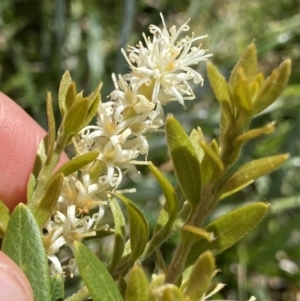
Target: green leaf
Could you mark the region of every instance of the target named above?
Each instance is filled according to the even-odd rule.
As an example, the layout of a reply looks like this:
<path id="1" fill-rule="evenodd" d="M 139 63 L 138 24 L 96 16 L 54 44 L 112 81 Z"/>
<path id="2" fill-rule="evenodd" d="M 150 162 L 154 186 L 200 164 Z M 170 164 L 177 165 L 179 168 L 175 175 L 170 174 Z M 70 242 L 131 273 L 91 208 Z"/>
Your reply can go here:
<path id="1" fill-rule="evenodd" d="M 287 160 L 289 156 L 288 154 L 282 154 L 280 155 L 272 156 L 251 161 L 251 162 L 247 163 L 241 167 L 235 172 L 225 180 L 224 184 L 222 185 L 221 192 L 222 195 L 221 198 L 224 198 L 242 189 L 252 183 L 256 179 L 266 174 L 271 172 L 277 168 Z"/>
<path id="2" fill-rule="evenodd" d="M 160 185 L 163 191 L 165 198 L 165 203 L 163 208 L 160 214 L 153 232 L 152 244 L 156 246 L 155 242 L 162 243 L 163 241 L 168 235 L 177 216 L 178 210 L 178 202 L 175 189 L 171 184 L 157 168 L 150 162 L 149 167 L 153 175 L 156 179 Z"/>
<path id="3" fill-rule="evenodd" d="M 258 114 L 271 105 L 280 95 L 283 91 L 288 81 L 291 71 L 291 61 L 288 59 L 283 62 L 277 69 L 273 70 L 272 74 L 264 81 L 260 90 L 256 95 L 254 101 L 254 114 Z"/>
<path id="4" fill-rule="evenodd" d="M 212 241 L 214 238 L 213 234 L 208 232 L 203 229 L 190 225 L 184 225 L 181 230 L 182 232 L 182 240 L 189 242 L 190 245 L 201 239 L 204 239 L 208 241 Z"/>
<path id="5" fill-rule="evenodd" d="M 245 142 L 251 139 L 253 139 L 260 136 L 264 134 L 268 134 L 273 132 L 275 128 L 275 122 L 271 122 L 262 127 L 247 131 L 248 132 L 243 133 L 236 137 L 233 143 L 233 145 L 240 145 Z"/>
<path id="6" fill-rule="evenodd" d="M 31 173 L 29 177 L 28 183 L 27 186 L 27 199 L 28 201 L 31 200 L 32 196 L 36 186 L 37 180 L 33 173 Z"/>
<path id="7" fill-rule="evenodd" d="M 63 301 L 64 299 L 64 282 L 63 278 L 59 275 L 56 275 L 50 278 L 51 301 Z"/>
<path id="8" fill-rule="evenodd" d="M 148 301 L 148 294 L 149 296 L 148 287 L 148 282 L 146 277 L 141 267 L 137 265 L 135 265 L 131 270 L 128 276 L 127 288 L 126 292 L 125 301 Z"/>
<path id="9" fill-rule="evenodd" d="M 77 92 L 76 90 L 76 86 L 74 82 L 71 82 L 68 88 L 67 89 L 65 99 L 65 103 L 66 111 L 68 111 L 72 106 L 75 103 L 76 99 Z"/>
<path id="10" fill-rule="evenodd" d="M 33 209 L 33 213 L 37 222 L 40 227 L 42 227 L 49 217 L 53 211 L 56 205 L 58 199 L 60 195 L 62 187 L 64 177 L 62 173 L 59 173 L 51 178 L 49 183 L 47 186 L 46 191 L 42 199 L 39 203 L 36 208 Z"/>
<path id="11" fill-rule="evenodd" d="M 116 267 L 122 256 L 124 250 L 126 238 L 126 232 L 125 225 L 126 227 L 125 219 L 123 215 L 122 211 L 116 200 L 113 197 L 110 202 L 110 208 L 111 208 L 114 220 L 115 235 L 114 242 L 114 246 L 112 258 L 109 266 L 109 270 L 111 271 Z"/>
<path id="12" fill-rule="evenodd" d="M 199 163 L 200 162 L 202 162 L 204 155 L 205 154 L 203 150 L 200 145 L 200 140 L 201 142 L 204 138 L 204 136 L 200 127 L 198 127 L 197 130 L 193 129 L 190 135 L 190 140 L 198 156 Z"/>
<path id="13" fill-rule="evenodd" d="M 74 104 L 66 114 L 62 123 L 62 126 L 64 134 L 65 135 L 69 137 L 76 133 L 81 129 L 83 124 L 84 124 L 87 114 L 89 106 L 89 101 L 87 98 L 83 98 L 75 103 Z"/>
<path id="14" fill-rule="evenodd" d="M 132 264 L 141 256 L 144 250 L 148 240 L 149 232 L 147 221 L 144 216 L 136 206 L 127 198 L 120 194 L 115 194 L 122 202 L 126 207 L 129 216 L 130 232 L 130 236 L 131 256 L 130 260 Z"/>
<path id="15" fill-rule="evenodd" d="M 84 282 L 88 289 L 93 301 L 123 301 L 118 289 L 114 281 L 104 265 L 94 253 L 82 243 L 75 241 L 74 244 L 74 249 L 75 257 L 78 267 L 81 276 Z"/>
<path id="16" fill-rule="evenodd" d="M 15 209 L 12 214 L 8 224 L 5 236 L 3 240 L 2 251 L 10 257 L 23 271 L 30 283 L 33 291 L 35 301 L 50 301 L 50 282 L 49 277 L 48 262 L 40 229 L 28 207 L 23 204 L 19 204 Z"/>
<path id="17" fill-rule="evenodd" d="M 258 225 L 265 216 L 269 209 L 269 205 L 261 202 L 249 204 L 225 214 L 208 225 L 205 230 L 214 234 L 214 240 L 207 242 L 206 240 L 202 239 L 196 242 L 192 247 L 187 258 L 186 267 L 187 267 L 194 263 L 200 254 L 210 249 L 215 255 L 232 246 Z"/>
<path id="18" fill-rule="evenodd" d="M 225 101 L 229 103 L 230 105 L 230 96 L 226 80 L 216 67 L 211 63 L 207 61 L 207 73 L 209 80 L 211 86 L 213 91 L 216 98 L 220 104 Z"/>
<path id="19" fill-rule="evenodd" d="M 0 237 L 4 237 L 5 232 L 9 221 L 10 216 L 9 215 L 9 210 L 8 208 L 2 200 L 0 200 Z"/>
<path id="20" fill-rule="evenodd" d="M 198 203 L 200 199 L 201 193 L 201 173 L 200 164 L 196 150 L 195 150 L 191 141 L 180 124 L 173 116 L 169 116 L 166 121 L 166 134 L 167 138 L 168 146 L 174 166 L 175 172 L 177 178 L 182 191 L 188 201 L 195 207 Z"/>
<path id="21" fill-rule="evenodd" d="M 160 289 L 159 294 L 161 297 L 157 299 L 159 300 L 164 301 L 184 301 L 184 299 L 183 295 L 181 291 L 177 286 L 172 284 L 169 284 L 164 286 Z"/>
<path id="22" fill-rule="evenodd" d="M 234 88 L 237 82 L 239 77 L 238 72 L 242 69 L 247 79 L 251 80 L 254 78 L 258 71 L 257 56 L 256 48 L 254 43 L 251 43 L 246 49 L 244 53 L 240 59 L 235 66 L 231 73 L 231 75 L 228 84 L 231 90 L 232 89 Z"/>
<path id="23" fill-rule="evenodd" d="M 64 116 L 68 109 L 67 109 L 65 101 L 66 97 L 67 91 L 72 81 L 69 71 L 66 71 L 63 76 L 61 81 L 60 84 L 58 95 L 59 108 L 61 113 L 62 117 Z"/>
<path id="24" fill-rule="evenodd" d="M 47 160 L 49 163 L 52 157 L 55 142 L 56 134 L 55 121 L 52 102 L 52 97 L 50 92 L 48 92 L 47 95 L 47 110 L 48 130 L 48 141 L 47 156 Z"/>
<path id="25" fill-rule="evenodd" d="M 47 157 L 48 149 L 47 149 L 49 144 L 48 142 L 49 138 L 49 134 L 47 134 L 41 141 L 39 144 L 37 151 L 37 155 L 36 156 L 32 173 L 35 176 L 36 180 L 42 168 L 45 164 Z"/>
<path id="26" fill-rule="evenodd" d="M 88 98 L 89 98 L 89 108 L 85 122 L 83 126 L 87 126 L 89 124 L 96 113 L 98 108 L 101 101 L 100 91 L 102 86 L 102 83 L 99 83 L 99 84 L 93 92 Z"/>
<path id="27" fill-rule="evenodd" d="M 186 288 L 184 293 L 185 297 L 188 297 L 190 301 L 195 301 L 202 300 L 206 292 L 209 288 L 211 280 L 215 274 L 215 265 L 214 258 L 210 251 L 207 251 L 200 255 L 194 266 L 188 279 Z"/>
<path id="28" fill-rule="evenodd" d="M 63 173 L 65 177 L 77 171 L 87 165 L 91 163 L 95 160 L 96 160 L 99 155 L 99 152 L 97 151 L 92 151 L 76 157 L 75 157 L 67 162 L 58 169 L 54 174 Z"/>

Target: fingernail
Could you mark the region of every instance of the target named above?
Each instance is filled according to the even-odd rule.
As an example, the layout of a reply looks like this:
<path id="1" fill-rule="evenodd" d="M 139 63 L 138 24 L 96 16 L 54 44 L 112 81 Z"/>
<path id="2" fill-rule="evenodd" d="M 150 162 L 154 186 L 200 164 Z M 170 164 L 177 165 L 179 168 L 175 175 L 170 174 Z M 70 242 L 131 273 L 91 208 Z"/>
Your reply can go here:
<path id="1" fill-rule="evenodd" d="M 28 281 L 24 274 L 16 264 L 8 257 L 4 253 L 0 252 L 0 300 L 13 301 L 33 301 L 33 294 Z"/>

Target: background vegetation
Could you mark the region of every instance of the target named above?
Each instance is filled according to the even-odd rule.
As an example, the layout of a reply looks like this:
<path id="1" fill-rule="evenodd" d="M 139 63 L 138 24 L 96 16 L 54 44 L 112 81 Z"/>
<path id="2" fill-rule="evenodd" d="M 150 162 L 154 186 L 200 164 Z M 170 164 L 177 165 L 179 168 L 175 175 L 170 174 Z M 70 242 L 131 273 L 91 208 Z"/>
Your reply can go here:
<path id="1" fill-rule="evenodd" d="M 65 69 L 69 69 L 78 86 L 89 93 L 100 80 L 104 82 L 102 93 L 103 100 L 113 87 L 110 78 L 112 72 L 126 73 L 126 64 L 120 53 L 120 48 L 128 44 L 134 44 L 141 39 L 141 32 L 148 32 L 149 23 L 160 24 L 159 11 L 164 14 L 168 27 L 174 24 L 179 25 L 191 18 L 190 25 L 196 35 L 208 34 L 208 38 L 203 41 L 203 46 L 213 53 L 212 61 L 227 75 L 247 45 L 254 40 L 257 46 L 261 69 L 266 75 L 286 57 L 290 57 L 293 62 L 292 76 L 284 94 L 271 109 L 258 116 L 254 121 L 258 126 L 275 119 L 278 129 L 271 135 L 249 142 L 240 158 L 240 163 L 256 158 L 289 151 L 291 158 L 286 165 L 277 172 L 259 179 L 254 185 L 221 202 L 215 215 L 220 215 L 232 208 L 250 202 L 264 200 L 271 203 L 271 213 L 257 229 L 237 245 L 218 256 L 219 280 L 227 284 L 217 298 L 231 300 L 244 300 L 252 295 L 263 301 L 279 300 L 296 301 L 300 300 L 300 162 L 299 152 L 300 104 L 300 21 L 299 0 L 283 0 L 279 1 L 267 0 L 238 1 L 224 0 L 123 0 L 87 0 L 0 0 L 0 89 L 11 97 L 45 128 L 45 97 L 48 90 L 56 93 L 60 79 Z M 188 133 L 193 127 L 201 126 L 208 138 L 215 137 L 219 127 L 219 109 L 206 80 L 205 87 L 197 89 L 197 100 L 187 103 L 187 109 L 183 110 L 177 103 L 167 108 L 183 123 Z M 137 186 L 137 193 L 131 196 L 148 215 L 151 224 L 159 207 L 157 200 L 160 195 L 159 187 L 147 173 L 147 169 L 141 169 L 141 177 L 126 180 L 125 186 Z M 149 158 L 172 178 L 172 167 L 169 163 L 163 134 L 152 137 Z M 169 258 L 177 238 L 173 237 L 165 244 L 164 255 Z M 149 269 L 152 263 L 149 259 Z"/>

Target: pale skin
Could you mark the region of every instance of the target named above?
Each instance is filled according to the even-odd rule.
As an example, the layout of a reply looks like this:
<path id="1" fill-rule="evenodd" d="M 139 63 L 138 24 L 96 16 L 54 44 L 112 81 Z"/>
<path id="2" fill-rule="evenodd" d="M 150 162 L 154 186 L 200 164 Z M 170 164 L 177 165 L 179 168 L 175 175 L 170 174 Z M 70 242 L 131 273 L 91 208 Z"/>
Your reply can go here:
<path id="1" fill-rule="evenodd" d="M 12 210 L 20 202 L 26 203 L 26 188 L 29 175 L 32 169 L 38 144 L 45 135 L 45 131 L 21 108 L 7 96 L 0 92 L 0 199 Z M 33 301 L 33 294 L 29 282 L 19 267 L 8 257 L 0 251 L 0 300 L 4 300 Z M 66 161 L 68 157 L 64 156 L 62 162 Z"/>

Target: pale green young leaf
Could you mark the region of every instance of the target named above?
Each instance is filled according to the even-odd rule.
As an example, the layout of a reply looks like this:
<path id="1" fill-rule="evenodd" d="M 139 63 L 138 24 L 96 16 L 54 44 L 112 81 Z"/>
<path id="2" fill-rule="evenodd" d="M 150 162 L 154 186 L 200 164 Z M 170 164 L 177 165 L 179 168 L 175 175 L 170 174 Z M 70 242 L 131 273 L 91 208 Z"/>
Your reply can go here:
<path id="1" fill-rule="evenodd" d="M 61 114 L 62 118 L 64 116 L 67 111 L 67 109 L 65 101 L 67 91 L 72 81 L 69 71 L 66 71 L 64 74 L 60 83 L 58 95 L 58 99 L 59 107 Z"/>
<path id="2" fill-rule="evenodd" d="M 91 183 L 95 183 L 103 173 L 106 169 L 106 165 L 103 161 L 98 159 L 98 160 L 95 161 L 89 169 L 90 179 L 91 179 Z"/>
<path id="3" fill-rule="evenodd" d="M 204 239 L 208 241 L 212 241 L 214 238 L 213 234 L 208 232 L 203 229 L 190 225 L 184 225 L 181 230 L 182 236 L 182 240 L 186 241 L 191 245 L 197 241 L 201 239 Z"/>
<path id="4" fill-rule="evenodd" d="M 32 196 L 36 186 L 37 181 L 33 173 L 31 173 L 28 180 L 27 189 L 27 199 L 28 201 L 31 200 Z"/>
<path id="5" fill-rule="evenodd" d="M 261 112 L 272 104 L 280 95 L 283 91 L 288 81 L 291 71 L 291 61 L 287 58 L 277 69 L 273 70 L 272 74 L 264 81 L 260 90 L 257 94 L 254 100 L 254 110 L 253 115 L 257 114 Z"/>
<path id="6" fill-rule="evenodd" d="M 94 301 L 123 301 L 117 286 L 109 273 L 106 268 L 97 256 L 88 248 L 83 244 L 79 242 L 75 241 L 74 244 L 74 250 L 76 262 L 78 266 L 78 269 L 83 280 L 89 291 L 90 295 Z"/>
<path id="7" fill-rule="evenodd" d="M 200 145 L 200 141 L 204 140 L 205 139 L 201 129 L 202 128 L 198 127 L 197 130 L 193 129 L 190 135 L 190 140 L 198 156 L 199 163 L 200 162 L 202 162 L 204 156 L 204 152 Z"/>
<path id="8" fill-rule="evenodd" d="M 252 97 L 251 91 L 250 91 L 248 79 L 245 78 L 243 74 L 242 69 L 241 72 L 238 72 L 239 77 L 238 78 L 232 92 L 232 101 L 237 110 L 240 111 L 252 112 L 253 108 Z"/>
<path id="9" fill-rule="evenodd" d="M 23 271 L 30 283 L 33 291 L 35 301 L 51 301 L 49 273 L 48 266 L 48 261 L 40 229 L 28 207 L 23 204 L 19 204 L 15 209 L 11 215 L 3 241 L 2 247 L 2 251 L 10 257 Z"/>
<path id="10" fill-rule="evenodd" d="M 36 155 L 33 169 L 32 173 L 37 180 L 37 178 L 42 168 L 45 164 L 47 158 L 48 148 L 49 143 L 48 142 L 49 138 L 49 134 L 46 134 L 46 135 L 41 141 L 39 144 L 37 151 L 37 155 Z"/>
<path id="11" fill-rule="evenodd" d="M 193 267 L 190 275 L 187 281 L 186 288 L 184 292 L 185 297 L 188 297 L 190 301 L 195 301 L 202 300 L 206 292 L 209 288 L 212 279 L 215 274 L 215 261 L 211 251 L 207 251 L 202 254 L 198 258 Z"/>
<path id="12" fill-rule="evenodd" d="M 172 284 L 169 284 L 164 286 L 160 289 L 159 294 L 160 296 L 155 300 L 164 301 L 184 301 L 184 297 L 182 292 L 181 291 L 177 286 Z"/>
<path id="13" fill-rule="evenodd" d="M 73 105 L 67 112 L 64 117 L 62 124 L 62 127 L 64 135 L 65 136 L 69 137 L 78 132 L 82 127 L 85 121 L 89 107 L 89 100 L 86 98 L 76 101 Z"/>
<path id="14" fill-rule="evenodd" d="M 9 214 L 9 210 L 8 208 L 2 200 L 0 200 L 0 237 L 2 237 L 3 239 L 9 220 L 10 216 Z"/>
<path id="15" fill-rule="evenodd" d="M 43 197 L 39 203 L 38 204 L 36 208 L 33 208 L 33 213 L 37 223 L 40 227 L 42 227 L 49 217 L 53 211 L 56 205 L 58 199 L 60 195 L 64 177 L 62 173 L 60 173 L 55 175 L 49 180 L 49 184 L 47 186 L 46 191 Z"/>
<path id="16" fill-rule="evenodd" d="M 139 265 L 135 265 L 131 270 L 129 273 L 128 277 L 126 293 L 125 297 L 125 301 L 148 301 L 149 292 L 148 291 L 148 281 L 145 274 L 142 269 Z"/>
<path id="17" fill-rule="evenodd" d="M 53 153 L 55 143 L 56 135 L 55 119 L 53 110 L 52 97 L 50 92 L 48 92 L 47 95 L 47 110 L 48 130 L 48 137 L 47 158 L 48 163 L 51 160 Z"/>
<path id="18" fill-rule="evenodd" d="M 256 47 L 254 43 L 251 43 L 246 49 L 242 56 L 235 66 L 231 73 L 228 83 L 228 86 L 232 89 L 234 88 L 238 80 L 239 76 L 238 75 L 238 71 L 242 69 L 247 79 L 253 79 L 255 75 L 256 75 L 258 71 L 257 54 Z"/>
<path id="19" fill-rule="evenodd" d="M 75 157 L 67 162 L 58 169 L 54 174 L 63 173 L 65 177 L 77 171 L 87 165 L 93 162 L 99 156 L 99 152 L 97 151 L 90 151 L 90 152 L 83 154 L 79 156 Z"/>
<path id="20" fill-rule="evenodd" d="M 110 202 L 110 207 L 113 215 L 114 221 L 115 236 L 114 239 L 114 247 L 111 261 L 109 266 L 109 270 L 111 271 L 116 267 L 120 260 L 122 256 L 124 250 L 126 238 L 126 231 L 125 227 L 126 227 L 125 219 L 123 215 L 122 211 L 117 201 L 113 198 Z"/>
<path id="21" fill-rule="evenodd" d="M 92 93 L 88 98 L 89 100 L 89 108 L 85 122 L 83 126 L 85 126 L 89 124 L 96 113 L 100 103 L 101 103 L 101 97 L 100 92 L 102 85 L 102 83 L 99 83 L 95 90 Z"/>
<path id="22" fill-rule="evenodd" d="M 51 301 L 63 301 L 64 299 L 64 281 L 61 275 L 56 275 L 50 278 L 50 280 Z"/>
<path id="23" fill-rule="evenodd" d="M 186 268 L 195 262 L 199 255 L 207 250 L 211 250 L 215 255 L 232 246 L 258 225 L 266 215 L 269 209 L 269 205 L 261 202 L 249 204 L 234 210 L 220 217 L 208 225 L 205 230 L 214 234 L 214 239 L 210 243 L 206 240 L 202 239 L 196 242 L 192 247 L 188 255 L 186 263 Z"/>
<path id="24" fill-rule="evenodd" d="M 175 189 L 171 184 L 157 168 L 150 162 L 149 167 L 154 177 L 155 177 L 163 191 L 165 198 L 165 203 L 163 208 L 160 214 L 156 225 L 154 229 L 154 234 L 152 240 L 157 240 L 162 243 L 165 237 L 169 232 L 176 218 L 178 211 L 178 202 Z"/>
<path id="25" fill-rule="evenodd" d="M 66 111 L 68 111 L 72 106 L 75 103 L 76 99 L 77 92 L 75 83 L 73 82 L 72 81 L 67 89 L 65 99 L 65 103 Z"/>
<path id="26" fill-rule="evenodd" d="M 226 80 L 216 67 L 210 62 L 207 62 L 207 73 L 209 80 L 211 86 L 213 91 L 216 98 L 220 104 L 224 102 L 226 102 L 230 104 L 230 96 L 229 91 Z"/>
<path id="27" fill-rule="evenodd" d="M 223 184 L 220 191 L 222 195 L 221 194 L 221 199 L 229 195 L 242 189 L 251 183 L 258 178 L 273 171 L 277 168 L 287 160 L 289 156 L 288 154 L 280 154 L 282 155 L 277 155 L 263 158 L 251 161 L 252 162 L 247 163 L 241 167 L 235 172 L 227 178 Z"/>
<path id="28" fill-rule="evenodd" d="M 149 232 L 148 225 L 147 221 L 144 216 L 141 212 L 129 199 L 124 196 L 120 194 L 115 194 L 122 202 L 126 207 L 128 214 L 129 218 L 130 232 L 130 236 L 131 256 L 130 260 L 132 264 L 141 256 L 144 250 L 148 240 Z"/>
<path id="29" fill-rule="evenodd" d="M 268 134 L 273 132 L 275 128 L 275 122 L 271 122 L 262 127 L 247 131 L 248 132 L 243 133 L 236 137 L 233 143 L 235 145 L 239 145 L 251 139 L 253 139 L 260 136 L 264 134 Z"/>
<path id="30" fill-rule="evenodd" d="M 153 275 L 153 276 L 149 285 L 149 289 L 150 297 L 151 299 L 152 292 L 156 291 L 158 287 L 162 286 L 165 282 L 165 274 L 160 274 L 158 275 Z"/>
<path id="31" fill-rule="evenodd" d="M 174 165 L 175 173 L 182 191 L 186 198 L 192 205 L 194 207 L 198 204 L 201 194 L 201 173 L 200 164 L 196 150 L 195 150 L 191 141 L 178 121 L 172 116 L 168 116 L 166 123 L 166 134 L 168 145 L 169 150 Z"/>
<path id="32" fill-rule="evenodd" d="M 86 126 L 90 123 L 92 119 L 95 115 L 99 106 L 99 105 L 101 101 L 100 93 L 96 98 L 93 103 L 91 103 L 88 111 L 87 114 L 85 121 L 82 126 L 82 127 Z"/>

